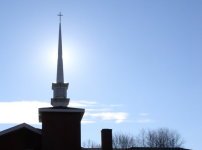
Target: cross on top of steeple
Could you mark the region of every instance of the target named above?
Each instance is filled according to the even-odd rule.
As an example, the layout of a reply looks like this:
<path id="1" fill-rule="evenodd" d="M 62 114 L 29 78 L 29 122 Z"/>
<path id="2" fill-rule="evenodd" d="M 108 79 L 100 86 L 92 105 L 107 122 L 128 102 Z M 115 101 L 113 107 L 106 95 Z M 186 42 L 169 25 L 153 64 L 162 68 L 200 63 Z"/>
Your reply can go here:
<path id="1" fill-rule="evenodd" d="M 58 14 L 60 22 L 61 24 L 61 18 L 63 15 L 61 12 Z"/>

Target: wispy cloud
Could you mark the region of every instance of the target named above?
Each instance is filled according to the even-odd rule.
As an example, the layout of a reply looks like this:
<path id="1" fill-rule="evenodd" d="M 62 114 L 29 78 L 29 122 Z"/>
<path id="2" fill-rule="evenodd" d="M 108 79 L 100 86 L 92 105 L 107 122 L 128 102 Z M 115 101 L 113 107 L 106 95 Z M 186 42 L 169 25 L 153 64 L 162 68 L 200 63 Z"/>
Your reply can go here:
<path id="1" fill-rule="evenodd" d="M 32 124 L 38 124 L 38 108 L 43 107 L 49 107 L 50 105 L 50 104 L 46 102 L 34 101 L 16 101 L 12 102 L 0 102 L 0 123 L 19 123 L 26 122 Z"/>
<path id="2" fill-rule="evenodd" d="M 145 123 L 143 124 L 147 123 L 151 123 L 155 121 L 154 120 L 150 118 L 150 114 L 148 113 L 143 112 L 145 113 L 139 113 L 138 119 L 135 121 L 138 123 Z"/>
<path id="3" fill-rule="evenodd" d="M 91 124 L 96 123 L 96 121 L 90 120 L 88 120 L 82 119 L 81 123 L 84 124 Z"/>
<path id="4" fill-rule="evenodd" d="M 50 107 L 50 103 L 48 102 L 39 101 L 35 100 L 37 101 L 20 101 L 4 102 L 0 102 L 0 123 L 12 123 L 16 124 L 24 122 L 31 124 L 39 124 L 38 117 L 38 108 L 45 107 Z M 108 105 L 101 104 L 97 104 L 97 102 L 93 101 L 79 100 L 75 101 L 71 100 L 69 107 L 74 107 L 85 108 L 86 110 L 84 117 L 82 120 L 83 125 L 84 124 L 95 123 L 98 121 L 111 121 L 116 123 L 120 123 L 124 122 L 127 118 L 128 117 L 128 113 L 120 111 L 115 110 L 112 108 L 116 107 L 120 107 L 122 105 L 113 104 L 106 106 Z"/>
<path id="5" fill-rule="evenodd" d="M 69 105 L 69 107 L 80 107 L 78 108 L 82 107 L 83 108 L 92 106 L 96 105 L 96 102 L 94 101 L 78 100 L 76 101 L 71 101 Z"/>
<path id="6" fill-rule="evenodd" d="M 90 113 L 88 114 L 87 112 L 86 116 L 89 117 L 96 119 L 107 120 L 112 120 L 116 122 L 116 123 L 120 123 L 124 122 L 127 118 L 128 114 L 124 112 L 102 112 L 98 113 Z"/>
<path id="7" fill-rule="evenodd" d="M 139 119 L 135 122 L 140 123 L 150 123 L 154 121 L 148 118 L 141 118 L 143 119 Z"/>

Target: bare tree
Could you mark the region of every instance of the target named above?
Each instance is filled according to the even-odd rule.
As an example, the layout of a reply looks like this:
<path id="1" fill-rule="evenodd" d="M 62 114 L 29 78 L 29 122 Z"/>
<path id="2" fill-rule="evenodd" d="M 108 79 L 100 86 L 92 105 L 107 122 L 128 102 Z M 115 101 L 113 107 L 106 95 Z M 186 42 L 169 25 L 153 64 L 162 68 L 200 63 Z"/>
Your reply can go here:
<path id="1" fill-rule="evenodd" d="M 139 147 L 146 147 L 147 146 L 146 143 L 147 143 L 146 139 L 147 133 L 145 129 L 142 129 L 139 134 L 135 137 L 136 141 L 136 145 Z"/>
<path id="2" fill-rule="evenodd" d="M 174 130 L 171 130 L 167 128 L 158 128 L 160 129 L 152 130 L 148 130 L 142 129 L 138 135 L 136 136 L 132 136 L 128 134 L 118 133 L 114 134 L 113 137 L 113 146 L 115 149 L 119 148 L 124 149 L 132 147 L 152 147 L 165 148 L 165 147 L 169 148 L 182 147 L 184 143 L 183 140 L 178 132 Z"/>
<path id="3" fill-rule="evenodd" d="M 125 149 L 136 146 L 135 138 L 132 136 L 128 134 L 119 133 L 115 133 L 113 136 L 113 140 L 111 141 L 113 141 L 113 145 L 114 149 L 119 149 L 117 148 Z"/>
<path id="4" fill-rule="evenodd" d="M 171 130 L 167 128 L 159 128 L 161 129 L 153 130 L 148 130 L 146 136 L 146 145 L 149 147 L 158 147 L 162 148 L 167 147 L 173 148 L 175 147 L 179 147 L 183 146 L 183 142 L 184 143 L 180 135 L 177 131 Z"/>
<path id="5" fill-rule="evenodd" d="M 158 128 L 160 129 L 151 130 L 147 129 L 149 130 L 142 129 L 138 135 L 137 136 L 133 136 L 129 134 L 123 133 L 117 133 L 113 134 L 113 141 L 112 139 L 114 149 L 124 149 L 122 150 L 132 147 L 147 147 L 166 148 L 171 148 L 182 147 L 184 143 L 184 142 L 180 135 L 177 131 L 168 129 L 169 128 Z M 88 142 L 83 142 L 82 146 L 86 148 L 100 148 L 101 146 L 90 140 L 86 141 Z"/>
<path id="6" fill-rule="evenodd" d="M 90 148 L 88 149 L 95 148 L 100 148 L 101 146 L 95 142 L 89 139 L 88 140 L 82 143 L 82 147 L 86 148 L 86 149 Z"/>
<path id="7" fill-rule="evenodd" d="M 146 142 L 146 146 L 151 147 L 158 147 L 155 145 L 157 145 L 156 141 L 157 137 L 156 132 L 154 131 L 149 130 L 147 133 L 146 138 L 145 136 Z"/>

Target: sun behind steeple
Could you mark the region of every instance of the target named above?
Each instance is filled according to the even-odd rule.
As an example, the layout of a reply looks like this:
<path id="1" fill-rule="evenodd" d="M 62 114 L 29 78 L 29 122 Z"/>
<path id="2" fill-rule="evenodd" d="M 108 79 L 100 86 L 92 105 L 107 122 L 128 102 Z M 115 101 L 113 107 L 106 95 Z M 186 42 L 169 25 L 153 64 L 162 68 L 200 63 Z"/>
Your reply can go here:
<path id="1" fill-rule="evenodd" d="M 59 31 L 58 48 L 58 53 L 57 68 L 57 72 L 56 83 L 52 83 L 53 94 L 53 98 L 51 100 L 51 105 L 54 107 L 67 107 L 67 106 L 69 103 L 69 98 L 66 98 L 67 94 L 67 91 L 69 83 L 64 83 L 64 79 L 63 66 L 62 49 L 62 41 L 61 24 L 61 18 L 62 14 L 60 12 L 58 15 L 60 18 L 59 27 Z"/>

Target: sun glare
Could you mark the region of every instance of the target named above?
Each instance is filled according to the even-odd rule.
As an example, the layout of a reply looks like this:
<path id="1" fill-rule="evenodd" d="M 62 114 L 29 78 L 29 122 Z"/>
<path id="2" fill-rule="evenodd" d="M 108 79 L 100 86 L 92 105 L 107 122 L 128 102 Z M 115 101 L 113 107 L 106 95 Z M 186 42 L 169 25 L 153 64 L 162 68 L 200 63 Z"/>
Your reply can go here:
<path id="1" fill-rule="evenodd" d="M 70 69 L 74 63 L 74 61 L 73 63 L 74 59 L 73 52 L 71 50 L 64 48 L 63 49 L 63 67 L 66 68 Z M 57 64 L 58 53 L 57 49 L 53 49 L 49 51 L 49 57 L 48 59 L 50 60 L 48 60 L 52 68 L 53 64 L 55 67 Z"/>
<path id="2" fill-rule="evenodd" d="M 57 67 L 58 49 L 57 45 L 53 42 L 49 42 L 49 44 L 45 43 L 43 45 L 40 49 L 41 49 L 39 57 L 39 61 L 41 61 L 40 65 L 43 64 L 42 68 L 47 69 L 47 71 L 55 72 Z M 71 45 L 66 46 L 64 42 L 62 52 L 63 60 L 63 64 L 64 74 L 67 70 L 70 74 L 71 71 L 72 73 L 75 72 L 78 68 L 79 70 L 82 68 L 79 68 L 80 60 L 80 56 L 74 46 L 69 46 Z M 53 44 L 50 44 L 51 43 Z"/>

